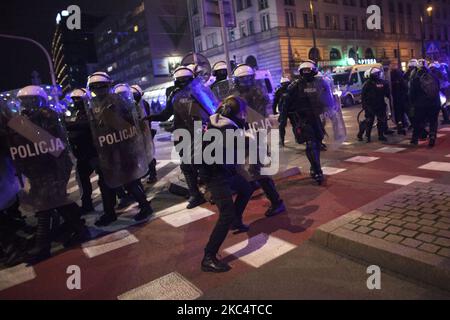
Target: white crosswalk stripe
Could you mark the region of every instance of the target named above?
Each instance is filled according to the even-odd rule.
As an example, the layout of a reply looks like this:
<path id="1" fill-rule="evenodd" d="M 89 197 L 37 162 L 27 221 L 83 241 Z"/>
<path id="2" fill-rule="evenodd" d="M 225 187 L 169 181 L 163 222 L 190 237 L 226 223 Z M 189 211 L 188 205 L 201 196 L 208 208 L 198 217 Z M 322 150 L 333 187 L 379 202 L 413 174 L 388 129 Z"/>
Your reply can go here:
<path id="1" fill-rule="evenodd" d="M 419 182 L 428 183 L 434 181 L 432 180 L 434 179 L 415 176 L 404 175 L 400 175 L 385 181 L 385 183 L 395 184 L 405 186 L 410 184 L 414 182 Z"/>
<path id="2" fill-rule="evenodd" d="M 342 168 L 326 167 L 322 167 L 323 174 L 326 175 L 333 175 L 346 171 L 347 169 Z"/>
<path id="3" fill-rule="evenodd" d="M 257 268 L 267 263 L 296 248 L 296 246 L 290 243 L 276 237 L 262 233 L 258 235 L 225 249 L 224 252 L 228 254 L 236 257 L 240 260 L 249 265 Z"/>
<path id="4" fill-rule="evenodd" d="M 431 170 L 435 171 L 439 171 L 450 172 L 450 162 L 439 162 L 433 161 L 419 167 L 419 169 Z"/>
<path id="5" fill-rule="evenodd" d="M 118 296 L 118 300 L 195 300 L 203 295 L 202 291 L 177 272 L 173 272 L 166 275 L 141 286 L 124 293 Z"/>
<path id="6" fill-rule="evenodd" d="M 92 258 L 123 247 L 139 242 L 139 240 L 132 234 L 131 234 L 126 230 L 120 230 L 120 231 L 113 233 L 98 239 L 87 242 L 82 245 L 83 251 L 88 258 Z"/>
<path id="7" fill-rule="evenodd" d="M 6 269 L 0 270 L 0 291 L 4 290 L 11 287 L 18 285 L 36 278 L 36 274 L 33 267 L 25 264 L 21 264 L 14 267 Z"/>
<path id="8" fill-rule="evenodd" d="M 207 209 L 201 207 L 197 207 L 193 209 L 186 209 L 186 203 L 183 202 L 184 210 L 177 212 L 172 213 L 174 214 L 167 215 L 161 218 L 164 221 L 174 227 L 180 227 L 191 223 L 212 215 L 215 213 Z"/>
<path id="9" fill-rule="evenodd" d="M 377 157 L 361 156 L 360 156 L 357 156 L 344 160 L 348 162 L 361 163 L 367 163 L 372 162 L 381 158 Z"/>

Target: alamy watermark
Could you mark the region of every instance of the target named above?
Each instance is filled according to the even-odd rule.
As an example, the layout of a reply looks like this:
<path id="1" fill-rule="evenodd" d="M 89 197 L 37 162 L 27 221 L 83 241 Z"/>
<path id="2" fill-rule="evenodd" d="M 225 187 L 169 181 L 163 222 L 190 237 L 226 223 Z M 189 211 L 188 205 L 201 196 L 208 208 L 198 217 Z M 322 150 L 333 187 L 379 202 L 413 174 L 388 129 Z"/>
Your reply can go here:
<path id="1" fill-rule="evenodd" d="M 181 153 L 181 161 L 185 164 L 207 165 L 218 164 L 231 165 L 235 164 L 242 165 L 261 165 L 261 175 L 273 175 L 279 172 L 280 164 L 279 132 L 277 129 L 261 128 L 257 130 L 251 129 L 247 130 L 241 129 L 226 129 L 224 134 L 220 129 L 212 128 L 205 131 L 201 121 L 194 121 L 194 137 L 187 129 L 178 129 L 173 132 L 173 139 L 176 145 L 172 152 L 171 158 L 176 160 Z"/>
<path id="2" fill-rule="evenodd" d="M 371 5 L 367 8 L 366 12 L 368 16 L 366 24 L 368 30 L 381 30 L 381 8 L 377 5 Z"/>
<path id="3" fill-rule="evenodd" d="M 62 17 L 67 17 L 66 22 L 66 26 L 68 30 L 80 30 L 81 28 L 81 8 L 77 5 L 69 5 L 66 10 L 64 10 L 57 14 L 56 21 L 59 25 L 60 21 L 61 23 Z"/>
<path id="4" fill-rule="evenodd" d="M 371 290 L 380 290 L 381 288 L 381 270 L 379 266 L 375 265 L 371 265 L 367 268 L 366 272 L 370 275 L 367 280 L 366 283 L 368 289 Z"/>

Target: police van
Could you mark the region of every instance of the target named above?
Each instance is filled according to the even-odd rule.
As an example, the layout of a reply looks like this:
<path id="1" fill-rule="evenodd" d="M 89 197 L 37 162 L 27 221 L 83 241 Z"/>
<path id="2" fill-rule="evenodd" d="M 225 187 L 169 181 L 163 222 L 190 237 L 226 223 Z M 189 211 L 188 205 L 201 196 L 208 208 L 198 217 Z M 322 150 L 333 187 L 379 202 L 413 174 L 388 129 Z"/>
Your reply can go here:
<path id="1" fill-rule="evenodd" d="M 378 63 L 373 63 L 371 64 L 361 64 L 350 66 L 340 67 L 336 67 L 331 75 L 333 79 L 335 85 L 341 93 L 341 100 L 344 107 L 349 107 L 359 103 L 361 103 L 361 98 L 362 88 L 365 81 L 364 73 L 371 68 L 376 67 L 382 69 L 382 64 Z"/>

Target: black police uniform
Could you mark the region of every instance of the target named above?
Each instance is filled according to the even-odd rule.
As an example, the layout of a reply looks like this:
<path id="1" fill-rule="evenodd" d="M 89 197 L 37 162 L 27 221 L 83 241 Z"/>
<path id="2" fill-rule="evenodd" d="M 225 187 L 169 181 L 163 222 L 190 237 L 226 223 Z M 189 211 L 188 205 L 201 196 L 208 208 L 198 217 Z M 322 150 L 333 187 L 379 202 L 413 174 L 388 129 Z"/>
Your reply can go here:
<path id="1" fill-rule="evenodd" d="M 320 102 L 319 97 L 320 93 L 317 88 L 318 82 L 328 90 L 330 90 L 324 79 L 318 77 L 308 80 L 302 77 L 289 85 L 284 104 L 282 108 L 282 112 L 288 112 L 290 118 L 295 124 L 294 132 L 297 143 L 301 144 L 306 143 L 306 154 L 311 166 L 310 172 L 313 178 L 319 183 L 321 183 L 323 176 L 320 160 L 321 141 L 324 139 L 324 131 L 322 122 L 320 116 L 324 111 L 324 106 Z"/>
<path id="2" fill-rule="evenodd" d="M 428 96 L 421 85 L 421 78 L 426 73 L 433 77 L 436 87 L 439 88 L 439 80 L 432 75 L 428 69 L 424 68 L 417 69 L 416 75 L 411 80 L 409 91 L 409 97 L 411 102 L 412 102 L 415 114 L 414 129 L 411 143 L 417 144 L 420 135 L 423 131 L 426 123 L 429 122 L 429 127 L 430 145 L 434 145 L 436 138 L 438 126 L 438 119 L 440 108 L 440 102 L 439 89 L 434 96 Z"/>
<path id="3" fill-rule="evenodd" d="M 391 72 L 391 79 L 392 93 L 394 112 L 395 119 L 397 126 L 397 132 L 400 134 L 406 134 L 407 123 L 408 123 L 407 117 L 408 111 L 407 109 L 408 105 L 408 84 L 406 80 L 405 82 L 404 76 L 401 70 L 397 69 Z"/>
<path id="4" fill-rule="evenodd" d="M 289 83 L 284 83 L 275 91 L 274 98 L 272 106 L 272 110 L 274 115 L 277 114 L 277 106 L 278 108 L 279 113 L 281 113 L 281 105 L 282 107 L 281 101 L 283 97 L 283 96 L 287 91 L 287 89 L 289 85 Z"/>
<path id="5" fill-rule="evenodd" d="M 365 120 L 364 124 L 360 125 L 360 131 L 358 135 L 360 139 L 364 131 L 369 142 L 370 141 L 372 128 L 376 117 L 377 121 L 378 136 L 381 141 L 386 139 L 384 135 L 387 129 L 387 121 L 386 104 L 384 99 L 385 97 L 389 98 L 390 96 L 389 86 L 386 80 L 369 78 L 364 84 L 362 90 L 362 106 L 365 112 Z"/>

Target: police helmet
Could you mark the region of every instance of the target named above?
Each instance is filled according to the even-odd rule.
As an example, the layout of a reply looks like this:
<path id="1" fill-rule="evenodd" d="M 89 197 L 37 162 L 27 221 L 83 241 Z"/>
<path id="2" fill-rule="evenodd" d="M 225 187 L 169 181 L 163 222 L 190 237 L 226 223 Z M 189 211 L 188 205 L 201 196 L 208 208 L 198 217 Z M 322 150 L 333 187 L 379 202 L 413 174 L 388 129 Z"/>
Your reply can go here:
<path id="1" fill-rule="evenodd" d="M 299 65 L 298 71 L 301 76 L 312 77 L 316 76 L 318 72 L 318 70 L 317 66 L 315 62 L 311 60 L 306 60 Z"/>
<path id="2" fill-rule="evenodd" d="M 213 77 L 214 76 L 217 78 L 226 79 L 226 78 L 228 75 L 227 65 L 225 61 L 217 61 L 213 66 L 213 70 L 212 68 L 213 73 Z"/>
<path id="3" fill-rule="evenodd" d="M 35 85 L 31 85 L 23 88 L 18 91 L 17 96 L 21 103 L 25 107 L 42 107 L 47 105 L 48 101 L 48 96 L 45 90 L 39 86 Z"/>
<path id="4" fill-rule="evenodd" d="M 250 66 L 246 64 L 240 64 L 234 69 L 233 74 L 233 78 L 237 86 L 250 86 L 254 84 L 255 76 L 255 70 Z"/>
<path id="5" fill-rule="evenodd" d="M 418 65 L 418 60 L 416 59 L 411 59 L 408 63 L 408 68 L 416 68 Z"/>

